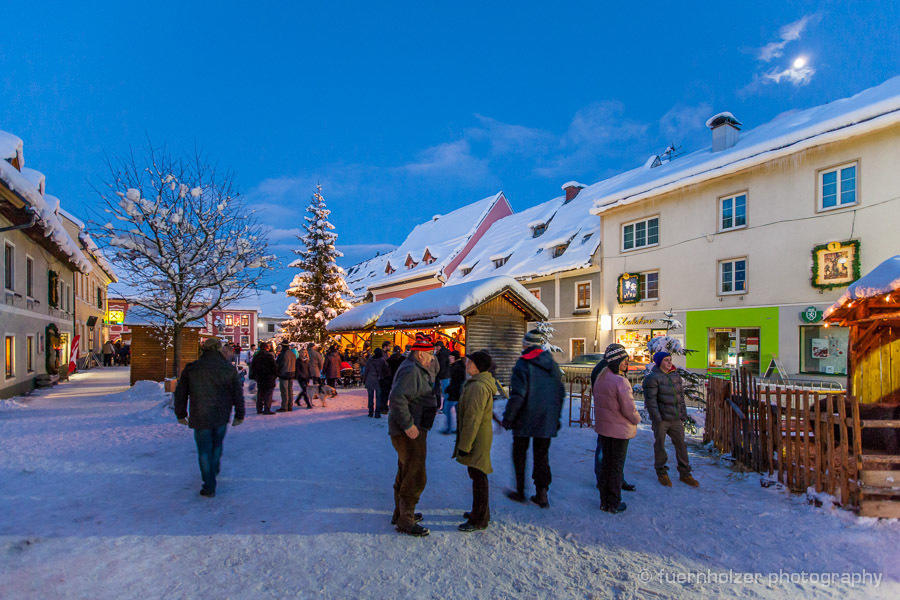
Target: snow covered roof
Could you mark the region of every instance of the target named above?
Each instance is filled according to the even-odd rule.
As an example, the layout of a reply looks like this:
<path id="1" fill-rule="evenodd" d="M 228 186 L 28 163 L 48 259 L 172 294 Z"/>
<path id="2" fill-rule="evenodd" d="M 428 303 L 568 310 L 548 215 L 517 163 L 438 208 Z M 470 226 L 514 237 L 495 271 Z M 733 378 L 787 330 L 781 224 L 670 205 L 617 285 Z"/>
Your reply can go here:
<path id="1" fill-rule="evenodd" d="M 123 325 L 130 327 L 133 326 L 156 326 L 165 324 L 164 318 L 160 315 L 142 306 L 134 305 L 127 310 Z M 184 327 L 197 328 L 204 328 L 206 324 L 204 319 L 200 318 L 187 322 Z"/>
<path id="2" fill-rule="evenodd" d="M 275 318 L 283 320 L 287 318 L 286 310 L 294 299 L 287 295 L 285 291 L 276 290 L 274 293 L 270 288 L 267 289 L 254 289 L 249 296 L 239 301 L 232 303 L 227 306 L 221 308 L 221 310 L 255 310 L 263 318 Z"/>
<path id="3" fill-rule="evenodd" d="M 611 180 L 602 181 L 583 190 L 579 195 L 592 197 L 595 203 L 594 214 L 600 214 L 615 207 L 625 205 L 716 177 L 722 176 L 815 146 L 885 127 L 900 122 L 900 75 L 852 96 L 809 109 L 787 111 L 769 122 L 741 133 L 734 146 L 712 153 L 711 146 L 676 158 L 651 169 L 640 167 L 613 178 L 617 182 L 611 186 Z"/>
<path id="4" fill-rule="evenodd" d="M 742 125 L 732 113 L 727 111 L 723 111 L 709 118 L 705 123 L 706 128 L 710 128 L 726 123 L 732 124 L 738 126 Z"/>
<path id="5" fill-rule="evenodd" d="M 23 149 L 23 142 L 21 138 L 10 133 L 0 130 L 0 160 L 10 160 L 18 157 L 21 160 Z"/>
<path id="6" fill-rule="evenodd" d="M 14 192 L 36 212 L 38 222 L 44 231 L 45 236 L 63 252 L 67 255 L 82 273 L 89 273 L 92 268 L 92 264 L 66 230 L 57 211 L 59 204 L 59 199 L 49 195 L 42 195 L 37 187 L 24 175 L 5 160 L 0 160 L 0 179 L 10 190 Z"/>
<path id="7" fill-rule="evenodd" d="M 377 328 L 408 328 L 463 324 L 465 315 L 477 306 L 501 294 L 512 294 L 529 312 L 528 320 L 547 319 L 549 312 L 546 307 L 512 277 L 500 276 L 422 291 L 388 306 L 377 321 Z"/>
<path id="8" fill-rule="evenodd" d="M 851 284 L 835 303 L 824 312 L 825 319 L 845 304 L 857 299 L 872 298 L 893 293 L 900 290 L 900 255 L 895 255 L 880 264 L 867 274 Z"/>
<path id="9" fill-rule="evenodd" d="M 565 204 L 565 197 L 561 196 L 496 221 L 466 256 L 466 268 L 459 268 L 450 275 L 449 284 L 501 275 L 507 275 L 518 279 L 541 276 L 590 266 L 592 258 L 599 246 L 601 234 L 600 219 L 590 214 L 593 202 L 583 189 L 571 202 Z M 561 256 L 554 257 L 551 247 L 569 243 Z M 533 227 L 546 223 L 546 230 L 537 237 L 533 237 Z M 502 266 L 496 268 L 493 259 L 510 256 Z"/>
<path id="10" fill-rule="evenodd" d="M 366 289 L 400 282 L 419 277 L 442 274 L 444 270 L 463 249 L 486 217 L 497 203 L 506 201 L 502 191 L 443 215 L 436 215 L 431 219 L 416 226 L 397 249 L 351 267 L 348 271 L 346 280 L 354 295 L 359 298 L 364 296 Z M 434 259 L 430 264 L 423 261 L 426 248 Z M 388 261 L 394 270 L 391 274 L 386 272 Z M 416 264 L 407 268 L 408 257 Z"/>
<path id="11" fill-rule="evenodd" d="M 580 183 L 576 181 L 569 181 L 562 184 L 561 189 L 564 190 L 571 187 L 582 188 L 588 187 L 584 184 Z"/>
<path id="12" fill-rule="evenodd" d="M 389 298 L 356 306 L 336 317 L 329 322 L 326 326 L 327 330 L 333 332 L 354 331 L 365 330 L 373 327 L 383 313 L 386 308 L 400 301 L 400 298 Z"/>

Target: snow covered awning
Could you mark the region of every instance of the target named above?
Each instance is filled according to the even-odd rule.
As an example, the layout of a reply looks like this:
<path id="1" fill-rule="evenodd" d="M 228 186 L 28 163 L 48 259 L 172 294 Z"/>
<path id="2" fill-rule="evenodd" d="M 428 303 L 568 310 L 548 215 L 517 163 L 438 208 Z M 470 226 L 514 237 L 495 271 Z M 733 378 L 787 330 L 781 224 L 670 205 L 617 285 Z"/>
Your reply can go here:
<path id="1" fill-rule="evenodd" d="M 499 296 L 504 296 L 525 314 L 527 319 L 532 321 L 546 319 L 549 315 L 548 309 L 532 294 L 513 278 L 505 276 L 498 276 L 424 291 L 417 293 L 389 306 L 377 321 L 376 329 L 387 329 L 418 328 L 460 325 L 465 324 L 465 317 L 481 305 Z"/>
<path id="2" fill-rule="evenodd" d="M 359 305 L 339 315 L 330 321 L 326 326 L 327 331 L 336 333 L 365 330 L 373 328 L 385 309 L 402 300 L 399 298 L 389 298 Z"/>
<path id="3" fill-rule="evenodd" d="M 834 322 L 840 321 L 848 317 L 855 302 L 870 299 L 876 299 L 887 308 L 891 308 L 895 311 L 900 310 L 900 297 L 891 299 L 891 295 L 900 291 L 900 255 L 895 255 L 880 264 L 867 274 L 851 284 L 838 300 L 824 312 L 824 319 Z"/>

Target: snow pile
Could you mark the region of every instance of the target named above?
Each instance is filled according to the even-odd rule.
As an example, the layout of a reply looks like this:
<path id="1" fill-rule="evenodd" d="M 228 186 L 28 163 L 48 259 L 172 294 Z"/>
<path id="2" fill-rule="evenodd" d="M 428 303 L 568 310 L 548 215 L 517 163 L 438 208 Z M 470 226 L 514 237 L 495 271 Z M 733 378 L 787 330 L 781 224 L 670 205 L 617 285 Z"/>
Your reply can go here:
<path id="1" fill-rule="evenodd" d="M 9 410 L 14 410 L 27 408 L 27 405 L 16 398 L 10 398 L 6 399 L 0 399 L 0 411 Z"/>
<path id="2" fill-rule="evenodd" d="M 336 317 L 329 322 L 326 328 L 329 332 L 356 331 L 368 329 L 374 326 L 385 310 L 385 309 L 394 304 L 402 300 L 399 298 L 390 298 L 382 300 L 376 301 L 359 305 Z"/>
<path id="3" fill-rule="evenodd" d="M 823 313 L 826 318 L 832 313 L 846 303 L 857 299 L 868 298 L 890 294 L 900 289 L 900 255 L 895 255 L 880 264 L 867 274 L 849 286 L 836 302 Z"/>
<path id="4" fill-rule="evenodd" d="M 20 160 L 20 167 L 23 148 L 23 143 L 22 139 L 10 133 L 0 130 L 0 160 L 10 160 L 18 157 Z"/>
<path id="5" fill-rule="evenodd" d="M 386 308 L 377 322 L 378 328 L 450 325 L 464 323 L 463 315 L 477 305 L 505 292 L 512 292 L 520 301 L 524 303 L 542 320 L 548 318 L 549 310 L 519 283 L 510 277 L 500 276 L 486 279 L 442 287 L 423 291 L 408 297 Z"/>

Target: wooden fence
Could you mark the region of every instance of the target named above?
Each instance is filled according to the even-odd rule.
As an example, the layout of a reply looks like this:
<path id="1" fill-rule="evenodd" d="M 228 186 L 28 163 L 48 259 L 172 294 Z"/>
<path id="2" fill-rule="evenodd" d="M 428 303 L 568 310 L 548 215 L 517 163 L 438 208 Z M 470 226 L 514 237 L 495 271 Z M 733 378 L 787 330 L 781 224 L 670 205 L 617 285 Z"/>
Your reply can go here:
<path id="1" fill-rule="evenodd" d="M 704 442 L 712 442 L 719 451 L 730 454 L 741 465 L 777 479 L 792 491 L 802 492 L 810 488 L 833 495 L 844 507 L 858 509 L 863 516 L 900 516 L 900 488 L 893 483 L 898 472 L 881 470 L 900 462 L 900 456 L 863 452 L 861 432 L 865 428 L 900 427 L 897 421 L 861 420 L 859 399 L 845 393 L 819 392 L 768 385 L 760 382 L 743 370 L 729 381 L 715 378 L 709 381 Z"/>

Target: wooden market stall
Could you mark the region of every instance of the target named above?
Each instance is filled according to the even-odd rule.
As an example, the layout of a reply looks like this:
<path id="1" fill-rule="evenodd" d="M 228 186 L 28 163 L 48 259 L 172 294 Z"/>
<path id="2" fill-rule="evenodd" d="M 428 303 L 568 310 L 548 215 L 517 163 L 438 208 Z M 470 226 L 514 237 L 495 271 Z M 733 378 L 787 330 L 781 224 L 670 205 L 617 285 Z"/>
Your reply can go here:
<path id="1" fill-rule="evenodd" d="M 848 394 L 859 402 L 859 416 L 854 419 L 854 452 L 860 477 L 860 511 L 862 515 L 900 518 L 900 254 L 885 261 L 850 286 L 837 302 L 825 311 L 824 319 L 826 323 L 850 328 L 848 351 Z"/>
<path id="2" fill-rule="evenodd" d="M 489 351 L 497 366 L 496 374 L 501 383 L 508 384 L 512 368 L 521 352 L 522 340 L 529 322 L 544 320 L 550 315 L 545 306 L 519 283 L 510 277 L 501 276 L 423 291 L 403 299 L 391 299 L 360 305 L 332 320 L 327 327 L 330 332 L 341 335 L 369 335 L 372 342 L 382 338 L 392 340 L 394 344 L 402 347 L 413 340 L 416 332 L 424 332 L 443 340 L 449 349 L 458 349 L 461 354 L 483 349 Z"/>
<path id="3" fill-rule="evenodd" d="M 170 330 L 160 324 L 159 320 L 142 307 L 134 306 L 129 310 L 124 323 L 131 331 L 131 351 L 130 384 L 143 380 L 162 381 L 175 376 L 174 349 L 170 341 L 171 337 Z M 189 363 L 199 358 L 200 332 L 205 323 L 200 319 L 190 323 L 182 330 L 182 339 L 181 370 Z"/>

